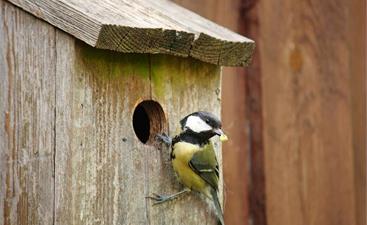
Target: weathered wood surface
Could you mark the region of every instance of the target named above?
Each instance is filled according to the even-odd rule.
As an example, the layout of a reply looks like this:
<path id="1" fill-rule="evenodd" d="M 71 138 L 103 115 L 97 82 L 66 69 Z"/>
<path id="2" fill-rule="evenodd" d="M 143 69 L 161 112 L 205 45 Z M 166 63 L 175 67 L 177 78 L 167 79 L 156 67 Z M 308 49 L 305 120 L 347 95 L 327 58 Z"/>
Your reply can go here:
<path id="1" fill-rule="evenodd" d="M 220 68 L 209 64 L 204 64 L 196 60 L 167 56 L 151 56 L 151 77 L 152 99 L 160 102 L 164 110 L 167 114 L 167 118 L 169 126 L 169 133 L 172 135 L 176 133 L 178 128 L 178 119 L 194 111 L 201 110 L 210 111 L 220 116 L 220 102 L 218 89 L 220 85 Z M 154 207 L 149 207 L 149 213 L 151 224 L 217 224 L 216 218 L 212 212 L 203 201 L 194 194 L 190 194 L 180 198 L 178 201 Z M 164 148 L 163 153 L 150 148 L 148 150 L 151 163 L 148 164 L 148 175 L 149 191 L 154 192 L 173 193 L 183 188 L 177 182 L 169 163 L 169 150 Z M 222 159 L 219 143 L 215 141 L 220 170 Z M 222 190 L 222 176 L 221 176 L 219 188 L 221 196 Z"/>
<path id="2" fill-rule="evenodd" d="M 74 45 L 73 38 L 57 31 L 57 50 L 58 68 L 69 68 L 65 71 L 57 71 L 58 82 L 64 86 L 58 89 L 56 122 L 56 161 L 62 161 L 56 168 L 56 224 L 84 224 L 196 224 L 215 224 L 215 217 L 201 199 L 191 194 L 173 202 L 153 207 L 151 200 L 144 198 L 153 192 L 170 193 L 181 190 L 171 168 L 168 149 L 159 150 L 154 146 L 142 144 L 135 136 L 132 125 L 132 115 L 135 106 L 143 99 L 151 99 L 160 102 L 168 118 L 169 131 L 172 135 L 177 128 L 179 119 L 190 112 L 200 109 L 213 111 L 218 114 L 220 104 L 215 91 L 219 85 L 219 68 L 190 59 L 175 58 L 171 56 L 125 55 L 94 49 L 80 42 Z M 189 210 L 192 214 L 186 215 Z M 71 110 L 66 113 L 64 109 Z"/>
<path id="3" fill-rule="evenodd" d="M 54 211 L 54 159 L 55 137 L 55 50 L 55 29 L 48 24 L 28 14 L 6 2 L 0 1 L 0 142 L 0 224 L 52 224 Z"/>
<path id="4" fill-rule="evenodd" d="M 38 17 L 61 29 L 92 46 L 99 48 L 123 52 L 146 53 L 163 53 L 186 57 L 191 56 L 202 61 L 224 66 L 243 66 L 249 63 L 254 47 L 254 42 L 195 14 L 167 0 L 152 0 L 124 1 L 114 0 L 102 1 L 94 0 L 86 2 L 79 0 L 9 0 L 9 1 Z"/>
<path id="5" fill-rule="evenodd" d="M 249 221 L 257 225 L 267 225 L 266 182 L 266 176 L 264 156 L 263 114 L 262 87 L 262 67 L 259 49 L 258 47 L 254 53 L 252 64 L 247 68 L 245 68 L 246 86 L 246 106 L 247 118 L 249 122 L 249 158 L 250 163 L 249 167 Z M 260 35 L 259 28 L 262 24 L 259 24 L 259 18 L 263 16 L 259 9 L 259 0 L 251 1 L 243 2 L 241 6 L 240 19 L 240 32 L 259 40 Z"/>
<path id="6" fill-rule="evenodd" d="M 356 215 L 354 169 L 352 134 L 350 79 L 350 55 L 352 51 L 349 47 L 348 17 L 354 17 L 342 0 L 308 1 L 285 0 L 281 5 L 272 0 L 259 1 L 259 45 L 262 76 L 265 163 L 267 224 L 272 225 L 282 225 L 286 224 L 299 225 L 303 224 L 318 225 L 356 225 Z"/>
<path id="7" fill-rule="evenodd" d="M 357 225 L 367 225 L 367 210 L 366 206 L 367 202 L 367 166 L 366 162 L 367 142 L 367 75 L 366 64 L 367 66 L 366 49 L 367 45 L 366 40 L 366 23 L 367 19 L 366 10 L 366 1 L 354 0 L 350 0 L 347 5 L 349 12 L 347 23 L 349 29 L 348 34 L 349 51 L 350 53 L 349 64 L 351 99 L 352 132 L 354 156 L 355 180 L 356 189 L 355 193 L 356 205 Z"/>
<path id="8" fill-rule="evenodd" d="M 149 56 L 125 55 L 118 55 L 108 52 L 91 48 L 79 42 L 75 45 L 75 39 L 64 33 L 56 31 L 57 72 L 56 74 L 58 86 L 56 92 L 56 153 L 55 161 L 60 163 L 55 165 L 56 188 L 55 215 L 56 224 L 144 224 L 148 222 L 146 215 L 147 203 L 144 197 L 147 195 L 146 168 L 145 164 L 147 149 L 135 136 L 132 126 L 132 114 L 135 104 L 141 99 L 149 98 Z"/>
<path id="9" fill-rule="evenodd" d="M 367 202 L 367 166 L 366 162 L 367 142 L 367 77 L 366 63 L 367 65 L 366 50 L 367 45 L 366 38 L 366 1 L 353 0 L 348 2 L 349 17 L 348 15 L 349 38 L 348 42 L 350 55 L 349 65 L 351 80 L 350 84 L 351 96 L 351 106 L 353 134 L 354 163 L 356 192 L 355 192 L 357 216 L 357 225 L 367 225 L 367 210 L 366 206 Z"/>
<path id="10" fill-rule="evenodd" d="M 152 193 L 170 193 L 181 190 L 168 161 L 169 149 L 158 150 L 155 146 L 147 145 L 140 142 L 135 135 L 132 124 L 132 115 L 135 106 L 144 99 L 152 99 L 160 102 L 166 114 L 169 134 L 173 134 L 177 129 L 179 119 L 190 112 L 198 110 L 207 110 L 219 114 L 220 104 L 218 88 L 220 84 L 220 67 L 192 59 L 161 55 L 124 54 L 93 48 L 46 23 L 41 21 L 6 2 L 0 0 L 1 32 L 0 57 L 1 87 L 0 91 L 1 115 L 0 139 L 1 154 L 0 224 L 216 224 L 216 218 L 204 201 L 194 194 L 189 194 L 165 205 L 153 206 L 151 200 L 144 198 Z M 221 162 L 220 146 L 217 145 L 218 155 Z"/>
<path id="11" fill-rule="evenodd" d="M 223 165 L 224 187 L 224 214 L 226 224 L 235 225 L 247 225 L 249 221 L 248 189 L 249 173 L 248 169 L 250 166 L 248 156 L 249 147 L 248 138 L 248 122 L 245 103 L 246 101 L 246 78 L 243 68 L 223 68 L 221 96 L 222 104 L 222 115 L 223 127 L 230 140 L 223 145 Z M 238 30 L 239 24 L 243 20 L 240 20 L 240 10 L 242 5 L 241 0 L 213 0 L 209 1 L 205 0 L 175 0 L 173 1 L 192 11 L 234 31 Z"/>

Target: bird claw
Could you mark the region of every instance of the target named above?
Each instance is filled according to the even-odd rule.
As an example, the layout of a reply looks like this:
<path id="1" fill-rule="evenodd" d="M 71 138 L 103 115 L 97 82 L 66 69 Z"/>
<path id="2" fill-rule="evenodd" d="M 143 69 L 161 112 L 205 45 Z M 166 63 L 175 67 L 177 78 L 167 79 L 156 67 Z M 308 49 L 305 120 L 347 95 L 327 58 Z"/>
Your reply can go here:
<path id="1" fill-rule="evenodd" d="M 169 200 L 170 200 L 170 196 L 162 195 L 154 193 L 152 195 L 154 196 L 149 196 L 145 197 L 151 199 L 155 201 L 153 204 L 154 205 L 160 204 Z"/>
<path id="2" fill-rule="evenodd" d="M 163 143 L 168 146 L 170 146 L 172 142 L 172 138 L 167 135 L 168 134 L 162 133 L 160 134 L 156 134 L 155 139 L 157 141 Z"/>

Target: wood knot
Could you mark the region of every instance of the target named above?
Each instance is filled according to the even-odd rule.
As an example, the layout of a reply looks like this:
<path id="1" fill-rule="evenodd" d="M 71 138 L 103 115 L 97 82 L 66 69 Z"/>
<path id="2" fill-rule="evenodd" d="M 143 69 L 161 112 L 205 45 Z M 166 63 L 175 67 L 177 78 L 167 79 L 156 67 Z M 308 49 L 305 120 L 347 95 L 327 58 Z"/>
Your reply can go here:
<path id="1" fill-rule="evenodd" d="M 292 49 L 291 49 L 289 57 L 289 65 L 292 71 L 292 72 L 297 73 L 301 72 L 303 65 L 303 58 L 301 50 L 296 46 Z"/>

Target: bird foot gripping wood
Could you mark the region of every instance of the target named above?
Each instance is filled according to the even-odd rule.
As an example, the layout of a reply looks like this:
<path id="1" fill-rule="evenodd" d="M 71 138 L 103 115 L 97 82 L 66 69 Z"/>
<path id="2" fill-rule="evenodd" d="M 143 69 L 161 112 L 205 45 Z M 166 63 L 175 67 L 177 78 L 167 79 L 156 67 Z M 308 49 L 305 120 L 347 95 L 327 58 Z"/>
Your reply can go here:
<path id="1" fill-rule="evenodd" d="M 151 199 L 155 201 L 153 204 L 154 205 L 160 204 L 174 199 L 178 197 L 180 195 L 192 191 L 189 189 L 185 189 L 181 191 L 171 195 L 162 195 L 154 193 L 152 195 L 154 196 L 149 196 L 145 197 Z"/>
<path id="2" fill-rule="evenodd" d="M 170 195 L 162 195 L 154 193 L 153 192 L 152 196 L 149 196 L 145 197 L 153 200 L 154 200 L 153 206 L 154 205 L 160 204 L 173 199 Z"/>
<path id="3" fill-rule="evenodd" d="M 168 134 L 162 133 L 160 134 L 156 134 L 155 139 L 157 142 L 165 144 L 167 147 L 171 146 L 172 142 L 172 138 L 167 135 Z"/>

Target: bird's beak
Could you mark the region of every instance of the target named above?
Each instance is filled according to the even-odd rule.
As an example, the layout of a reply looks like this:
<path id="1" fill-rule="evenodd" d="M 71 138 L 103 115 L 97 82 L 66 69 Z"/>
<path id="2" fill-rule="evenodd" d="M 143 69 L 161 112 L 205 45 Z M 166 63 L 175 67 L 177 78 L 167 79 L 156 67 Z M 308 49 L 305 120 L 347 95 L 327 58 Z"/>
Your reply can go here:
<path id="1" fill-rule="evenodd" d="M 216 135 L 218 135 L 221 142 L 224 142 L 228 140 L 228 138 L 223 132 L 221 129 L 215 129 L 214 131 Z"/>
<path id="2" fill-rule="evenodd" d="M 228 139 L 228 137 L 224 134 L 223 133 L 220 137 L 220 141 L 223 142 L 227 141 Z"/>

